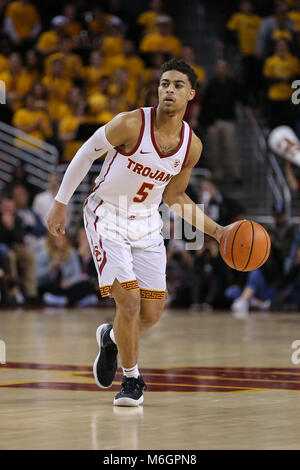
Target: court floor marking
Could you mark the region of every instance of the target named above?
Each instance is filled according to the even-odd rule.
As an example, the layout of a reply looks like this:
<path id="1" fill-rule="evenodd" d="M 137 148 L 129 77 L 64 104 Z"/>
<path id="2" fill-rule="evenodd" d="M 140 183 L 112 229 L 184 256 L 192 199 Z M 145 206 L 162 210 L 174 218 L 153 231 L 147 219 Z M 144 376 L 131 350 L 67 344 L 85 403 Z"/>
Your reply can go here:
<path id="1" fill-rule="evenodd" d="M 172 391 L 189 392 L 215 391 L 232 392 L 280 390 L 300 391 L 300 373 L 290 368 L 277 368 L 217 367 L 193 367 L 173 366 L 169 368 L 146 368 L 141 370 L 150 392 Z M 93 377 L 91 366 L 83 366 L 51 364 L 10 362 L 0 366 L 3 370 L 8 369 L 46 371 L 55 371 L 60 376 L 88 380 L 88 382 L 76 382 L 59 381 L 50 379 L 14 381 L 0 384 L 0 388 L 21 388 L 67 390 L 80 391 L 104 391 L 92 383 Z M 121 374 L 118 370 L 117 379 L 108 391 L 114 391 L 119 389 L 121 378 Z"/>

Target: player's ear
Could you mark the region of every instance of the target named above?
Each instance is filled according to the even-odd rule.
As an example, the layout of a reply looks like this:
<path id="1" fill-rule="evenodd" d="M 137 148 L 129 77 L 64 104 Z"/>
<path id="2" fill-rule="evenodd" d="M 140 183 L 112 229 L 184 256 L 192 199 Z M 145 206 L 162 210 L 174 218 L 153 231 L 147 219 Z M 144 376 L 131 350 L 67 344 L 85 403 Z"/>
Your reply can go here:
<path id="1" fill-rule="evenodd" d="M 188 99 L 188 101 L 190 101 L 194 98 L 196 91 L 195 89 L 191 89 L 190 91 L 190 95 Z"/>

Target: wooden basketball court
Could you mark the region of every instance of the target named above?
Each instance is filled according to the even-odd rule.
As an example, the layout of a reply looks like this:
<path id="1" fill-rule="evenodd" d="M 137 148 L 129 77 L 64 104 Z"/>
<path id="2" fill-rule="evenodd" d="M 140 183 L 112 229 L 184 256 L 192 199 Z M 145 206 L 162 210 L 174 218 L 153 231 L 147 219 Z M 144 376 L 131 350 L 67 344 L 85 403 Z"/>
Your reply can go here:
<path id="1" fill-rule="evenodd" d="M 0 339 L 6 343 L 6 364 L 0 366 L 0 449 L 86 449 L 90 450 L 125 449 L 300 449 L 299 433 L 300 423 L 300 366 L 292 363 L 292 343 L 300 338 L 300 314 L 253 314 L 247 319 L 237 320 L 228 313 L 198 314 L 187 312 L 166 310 L 159 324 L 143 335 L 140 348 L 139 368 L 148 386 L 143 407 L 133 408 L 118 408 L 111 405 L 121 379 L 120 371 L 110 391 L 103 391 L 95 385 L 92 373 L 92 364 L 98 352 L 95 334 L 98 324 L 113 320 L 113 309 L 49 310 L 39 311 L 0 311 Z"/>

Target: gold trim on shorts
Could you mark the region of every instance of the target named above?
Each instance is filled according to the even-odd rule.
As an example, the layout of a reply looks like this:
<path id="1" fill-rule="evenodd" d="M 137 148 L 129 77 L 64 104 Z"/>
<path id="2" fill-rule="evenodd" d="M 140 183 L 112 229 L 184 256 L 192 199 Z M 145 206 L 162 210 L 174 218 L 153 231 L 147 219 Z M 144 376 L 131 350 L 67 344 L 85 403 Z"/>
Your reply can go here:
<path id="1" fill-rule="evenodd" d="M 139 289 L 138 283 L 137 280 L 132 280 L 128 281 L 125 281 L 120 283 L 122 287 L 123 287 L 127 290 L 135 290 Z M 101 296 L 104 297 L 108 296 L 109 295 L 109 291 L 112 285 L 111 284 L 109 285 L 101 286 L 100 288 Z"/>
<path id="2" fill-rule="evenodd" d="M 168 294 L 167 291 L 163 290 L 159 290 L 143 289 L 141 287 L 140 291 L 141 299 L 150 300 L 159 300 L 166 299 L 168 298 Z"/>

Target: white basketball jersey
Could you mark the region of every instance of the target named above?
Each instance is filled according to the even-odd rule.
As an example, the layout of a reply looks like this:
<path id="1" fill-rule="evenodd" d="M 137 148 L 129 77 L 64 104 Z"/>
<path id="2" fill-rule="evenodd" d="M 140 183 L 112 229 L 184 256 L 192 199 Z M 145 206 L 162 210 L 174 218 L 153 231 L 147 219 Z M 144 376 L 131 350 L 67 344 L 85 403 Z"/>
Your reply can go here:
<path id="1" fill-rule="evenodd" d="M 134 149 L 129 153 L 125 153 L 117 147 L 109 151 L 105 159 L 100 173 L 96 180 L 94 192 L 101 200 L 118 208 L 124 208 L 131 214 L 148 216 L 156 210 L 161 202 L 164 190 L 171 178 L 180 172 L 184 165 L 189 151 L 192 134 L 191 128 L 186 122 L 182 121 L 181 139 L 178 148 L 168 155 L 162 154 L 155 141 L 154 134 L 154 126 L 155 108 L 140 108 L 142 119 L 142 125 L 138 141 Z"/>

